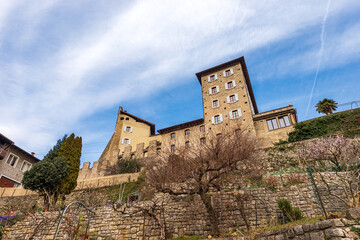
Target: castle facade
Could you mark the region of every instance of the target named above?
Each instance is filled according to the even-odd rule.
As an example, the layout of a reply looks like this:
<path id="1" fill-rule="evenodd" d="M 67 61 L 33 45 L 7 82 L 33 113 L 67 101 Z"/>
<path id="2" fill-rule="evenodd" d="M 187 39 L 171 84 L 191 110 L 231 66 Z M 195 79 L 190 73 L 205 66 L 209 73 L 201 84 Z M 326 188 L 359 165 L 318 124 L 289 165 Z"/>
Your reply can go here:
<path id="1" fill-rule="evenodd" d="M 158 130 L 156 135 L 154 124 L 131 114 L 120 107 L 118 114 L 114 133 L 102 154 L 98 162 L 95 162 L 92 169 L 89 168 L 89 163 L 85 163 L 79 177 L 84 178 L 96 177 L 104 174 L 105 170 L 116 164 L 120 157 L 128 158 L 133 156 L 137 158 L 151 157 L 160 154 L 165 151 L 174 152 L 183 147 L 190 147 L 194 144 L 200 144 L 206 142 L 210 132 L 214 135 L 220 136 L 224 129 L 235 132 L 246 131 L 252 132 L 256 137 L 259 148 L 272 147 L 274 142 L 281 140 L 287 140 L 289 132 L 293 130 L 293 126 L 297 121 L 296 110 L 291 105 L 265 112 L 259 113 L 244 58 L 244 56 L 195 74 L 202 88 L 203 112 L 203 118 Z"/>

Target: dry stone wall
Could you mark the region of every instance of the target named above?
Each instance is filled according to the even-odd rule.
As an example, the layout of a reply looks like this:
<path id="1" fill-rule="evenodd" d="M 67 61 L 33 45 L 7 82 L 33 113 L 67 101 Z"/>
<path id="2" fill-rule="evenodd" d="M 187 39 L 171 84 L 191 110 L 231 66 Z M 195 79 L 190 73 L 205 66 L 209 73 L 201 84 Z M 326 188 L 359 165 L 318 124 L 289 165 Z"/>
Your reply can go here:
<path id="1" fill-rule="evenodd" d="M 119 239 L 159 239 L 161 232 L 165 229 L 168 237 L 176 237 L 186 235 L 206 235 L 210 233 L 210 223 L 207 217 L 207 213 L 203 205 L 198 196 L 176 196 L 178 197 L 158 194 L 154 200 L 158 205 L 156 209 L 152 211 L 152 215 L 147 214 L 149 207 L 154 202 L 143 202 L 135 203 L 128 208 L 123 212 L 116 211 L 111 205 L 101 207 L 94 209 L 95 215 L 91 220 L 90 229 L 90 233 L 98 239 L 104 239 L 109 236 Z M 306 217 L 310 217 L 321 214 L 320 209 L 317 204 L 311 184 L 302 184 L 282 188 L 272 191 L 265 189 L 258 189 L 248 190 L 248 198 L 245 205 L 247 216 L 252 226 L 261 226 L 272 225 L 281 222 L 281 212 L 277 206 L 277 199 L 282 198 L 286 198 L 290 200 L 293 205 L 299 207 Z M 212 193 L 212 199 L 219 218 L 221 232 L 227 232 L 237 229 L 245 229 L 245 225 L 240 213 L 240 208 L 235 196 L 238 192 L 234 189 L 229 188 L 227 191 Z M 8 239 L 24 239 L 31 234 L 40 223 L 33 217 L 17 223 L 9 229 L 9 234 Z M 325 204 L 328 212 L 332 212 L 346 209 L 346 206 L 331 196 L 327 196 Z M 55 230 L 53 226 L 42 225 L 36 239 L 44 239 L 51 238 Z M 41 228 L 47 229 L 48 233 L 41 231 Z M 272 237 L 264 239 L 276 239 Z M 165 202 L 160 205 L 159 202 Z"/>

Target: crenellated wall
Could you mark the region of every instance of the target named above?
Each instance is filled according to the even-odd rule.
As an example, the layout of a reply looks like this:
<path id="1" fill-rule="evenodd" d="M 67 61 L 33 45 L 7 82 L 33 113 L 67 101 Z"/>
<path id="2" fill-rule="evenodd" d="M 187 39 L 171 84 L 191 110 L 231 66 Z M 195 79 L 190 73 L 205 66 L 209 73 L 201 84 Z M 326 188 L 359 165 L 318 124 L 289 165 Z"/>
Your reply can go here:
<path id="1" fill-rule="evenodd" d="M 125 146 L 123 153 L 116 155 L 116 160 L 109 162 L 105 162 L 97 161 L 93 162 L 93 166 L 90 168 L 90 162 L 84 162 L 82 167 L 79 172 L 78 181 L 81 181 L 86 179 L 90 179 L 97 178 L 109 175 L 108 169 L 110 169 L 116 164 L 119 158 L 129 158 L 133 157 L 137 159 L 142 159 L 148 157 L 153 157 L 158 155 L 158 150 L 161 146 L 160 142 L 156 140 L 150 140 L 147 147 L 145 147 L 145 143 L 141 143 L 137 144 L 135 149 L 132 148 L 132 146 Z"/>

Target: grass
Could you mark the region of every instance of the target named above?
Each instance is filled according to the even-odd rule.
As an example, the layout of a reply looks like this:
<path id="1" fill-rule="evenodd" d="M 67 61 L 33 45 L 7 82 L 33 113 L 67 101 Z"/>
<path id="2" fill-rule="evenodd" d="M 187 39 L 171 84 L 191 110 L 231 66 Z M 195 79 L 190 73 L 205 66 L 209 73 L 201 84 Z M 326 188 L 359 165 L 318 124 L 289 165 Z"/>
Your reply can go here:
<path id="1" fill-rule="evenodd" d="M 248 236 L 252 239 L 255 239 L 257 235 L 261 234 L 261 233 L 269 231 L 273 231 L 286 228 L 291 228 L 300 225 L 308 224 L 312 224 L 318 222 L 326 218 L 323 216 L 316 216 L 318 217 L 306 218 L 302 218 L 302 219 L 284 224 L 274 225 L 272 226 L 262 227 L 250 230 L 251 231 L 240 231 L 242 232 L 236 231 L 225 234 L 225 236 L 234 235 L 241 235 Z"/>
<path id="2" fill-rule="evenodd" d="M 142 189 L 144 185 L 144 181 L 139 178 L 138 180 L 133 182 L 128 182 L 124 184 L 126 184 L 125 187 L 123 199 L 124 202 L 127 202 L 128 197 L 132 194 L 136 192 L 141 192 Z M 115 185 L 108 188 L 108 199 L 111 201 L 115 201 L 118 199 L 120 186 L 119 185 Z"/>
<path id="3" fill-rule="evenodd" d="M 305 121 L 295 124 L 295 129 L 289 133 L 289 142 L 294 142 L 320 137 L 327 136 L 338 133 L 342 133 L 348 137 L 354 137 L 360 135 L 360 108 L 351 110 L 335 113 L 324 116 L 317 118 Z"/>
<path id="4" fill-rule="evenodd" d="M 318 217 L 307 218 L 303 218 L 299 220 L 293 222 L 289 222 L 289 223 L 270 226 L 253 229 L 249 231 L 244 231 L 238 232 L 240 231 L 234 231 L 224 234 L 221 235 L 221 237 L 226 237 L 240 235 L 244 236 L 248 236 L 252 239 L 255 239 L 256 236 L 264 232 L 271 231 L 273 231 L 286 228 L 291 228 L 300 225 L 308 224 L 312 224 L 323 220 L 326 218 L 323 216 L 316 216 Z M 186 239 L 206 239 L 209 237 L 205 236 L 201 236 L 196 235 L 192 236 L 187 236 L 176 238 L 170 238 L 167 240 Z"/>

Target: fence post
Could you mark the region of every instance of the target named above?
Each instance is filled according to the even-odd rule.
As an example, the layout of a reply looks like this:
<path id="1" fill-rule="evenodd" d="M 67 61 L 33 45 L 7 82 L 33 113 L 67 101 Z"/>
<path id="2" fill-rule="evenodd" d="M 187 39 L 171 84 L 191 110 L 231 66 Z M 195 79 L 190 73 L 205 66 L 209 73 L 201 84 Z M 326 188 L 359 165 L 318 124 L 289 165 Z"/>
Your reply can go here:
<path id="1" fill-rule="evenodd" d="M 306 168 L 306 169 L 308 173 L 313 189 L 315 197 L 315 198 L 320 205 L 324 214 L 326 218 L 327 220 L 328 218 L 328 217 L 322 200 L 317 186 L 314 180 L 312 173 L 312 169 L 309 167 Z"/>

